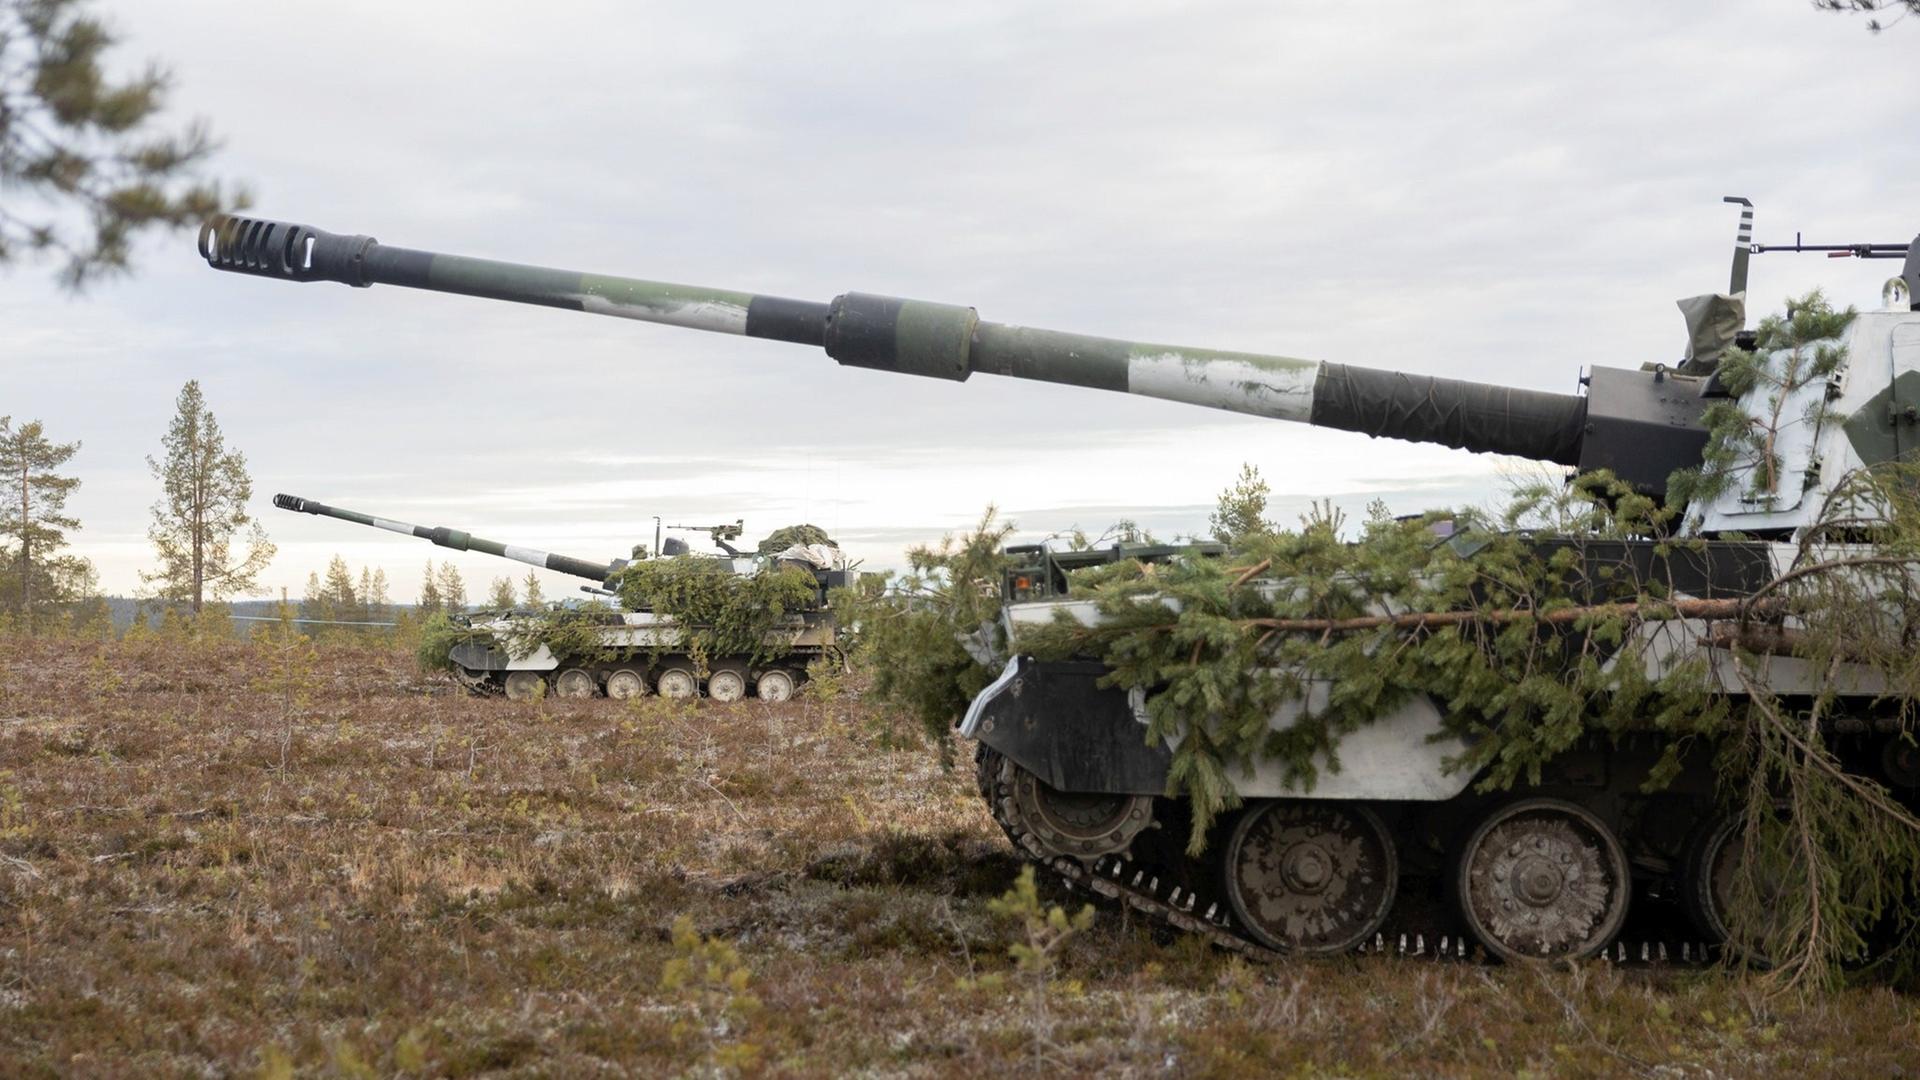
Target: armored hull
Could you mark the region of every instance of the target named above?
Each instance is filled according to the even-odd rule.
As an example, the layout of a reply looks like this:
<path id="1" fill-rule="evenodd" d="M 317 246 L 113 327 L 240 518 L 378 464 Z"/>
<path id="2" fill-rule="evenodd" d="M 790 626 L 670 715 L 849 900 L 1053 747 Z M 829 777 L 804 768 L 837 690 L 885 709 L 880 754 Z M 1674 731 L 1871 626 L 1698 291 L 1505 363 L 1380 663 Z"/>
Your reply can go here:
<path id="1" fill-rule="evenodd" d="M 1189 809 L 1168 794 L 1176 746 L 1149 738 L 1145 700 L 1159 688 L 1110 686 L 1112 669 L 1092 658 L 1038 660 L 1021 650 L 1027 636 L 1065 621 L 1098 628 L 1105 618 L 1093 599 L 1010 602 L 1001 611 L 1009 659 L 998 678 L 973 700 L 959 731 L 978 743 L 979 786 L 997 822 L 1025 856 L 1091 888 L 1253 952 L 1333 953 L 1387 945 L 1464 955 L 1470 947 L 1510 960 L 1591 955 L 1616 948 L 1622 957 L 1705 959 L 1726 940 L 1733 876 L 1739 872 L 1740 822 L 1726 809 L 1713 739 L 1704 739 L 1665 763 L 1668 741 L 1651 721 L 1641 733 L 1597 734 L 1565 750 L 1530 781 L 1484 790 L 1487 771 L 1459 767 L 1473 746 L 1447 720 L 1448 701 L 1416 693 L 1342 740 L 1305 783 L 1278 759 L 1254 760 L 1232 778 L 1242 808 L 1216 821 L 1201 857 L 1186 850 Z M 1616 541 L 1581 546 L 1590 566 L 1632 564 L 1675 584 L 1672 617 L 1647 620 L 1614 660 L 1647 665 L 1649 678 L 1695 663 L 1735 702 L 1751 692 L 1722 628 L 1727 617 L 1805 556 L 1799 544 L 1715 541 L 1678 555 L 1665 543 Z M 1783 653 L 1765 659 L 1766 693 L 1797 709 L 1830 692 L 1842 703 L 1821 722 L 1821 737 L 1850 772 L 1884 783 L 1908 809 L 1920 808 L 1920 774 L 1906 725 L 1880 674 L 1861 665 L 1830 665 Z M 1312 682 L 1268 720 L 1280 734 L 1324 711 L 1333 685 Z M 1871 558 L 1873 547 L 1829 549 L 1830 560 Z M 1283 678 L 1301 673 L 1267 669 L 1249 678 Z"/>
<path id="2" fill-rule="evenodd" d="M 448 659 L 460 683 L 477 693 L 503 693 L 518 700 L 540 696 L 633 698 L 655 693 L 674 700 L 704 695 L 724 702 L 749 697 L 771 702 L 788 700 L 805 684 L 810 664 L 839 658 L 835 624 L 825 611 L 794 615 L 770 634 L 761 653 L 697 657 L 688 645 L 699 630 L 647 611 L 606 611 L 569 612 L 565 617 L 590 632 L 566 635 L 573 645 L 556 654 L 552 643 L 538 640 L 552 624 L 552 613 L 492 612 L 459 617 L 462 636 L 448 649 Z"/>

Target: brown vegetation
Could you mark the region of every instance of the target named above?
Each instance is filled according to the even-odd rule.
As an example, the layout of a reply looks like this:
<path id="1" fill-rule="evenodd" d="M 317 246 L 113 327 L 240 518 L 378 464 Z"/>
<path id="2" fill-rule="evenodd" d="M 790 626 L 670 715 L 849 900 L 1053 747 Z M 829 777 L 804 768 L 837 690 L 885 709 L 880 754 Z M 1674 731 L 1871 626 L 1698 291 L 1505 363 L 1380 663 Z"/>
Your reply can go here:
<path id="1" fill-rule="evenodd" d="M 1913 1000 L 1883 989 L 1770 1000 L 1745 977 L 1718 971 L 1626 971 L 1599 964 L 1559 972 L 1379 958 L 1253 966 L 1103 911 L 1053 952 L 1039 1019 L 1031 980 L 1007 955 L 1029 932 L 989 909 L 1019 873 L 963 771 L 944 772 L 928 748 L 901 744 L 911 729 L 850 698 L 778 706 L 470 699 L 418 674 L 399 652 L 346 646 L 285 650 L 227 642 L 86 642 L 0 637 L 0 1074 L 651 1075 L 729 1071 L 765 1075 L 1011 1073 L 1174 1075 L 1308 1074 L 1619 1075 L 1889 1074 L 1911 1066 L 1920 1038 Z"/>

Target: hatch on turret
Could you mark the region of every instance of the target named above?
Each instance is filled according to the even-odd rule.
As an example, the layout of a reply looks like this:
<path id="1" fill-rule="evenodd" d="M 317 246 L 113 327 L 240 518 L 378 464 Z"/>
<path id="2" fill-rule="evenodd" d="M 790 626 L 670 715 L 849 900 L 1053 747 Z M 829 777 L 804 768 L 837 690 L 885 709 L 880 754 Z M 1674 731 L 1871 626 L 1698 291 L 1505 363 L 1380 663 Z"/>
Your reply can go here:
<path id="1" fill-rule="evenodd" d="M 1731 485 L 1690 513 L 1695 531 L 1710 534 L 1734 530 L 1754 534 L 1789 533 L 1810 523 L 1820 512 L 1822 495 L 1850 471 L 1903 457 L 1912 460 L 1920 449 L 1920 312 L 1876 311 L 1857 314 L 1840 339 L 1846 357 L 1829 377 L 1808 379 L 1784 391 L 1778 382 L 1762 381 L 1737 400 L 1756 432 L 1753 445 L 1743 448 L 1730 471 Z M 1790 360 L 1789 349 L 1768 356 L 1768 370 L 1776 381 Z M 1775 463 L 1772 484 L 1768 485 L 1765 450 L 1770 445 Z"/>

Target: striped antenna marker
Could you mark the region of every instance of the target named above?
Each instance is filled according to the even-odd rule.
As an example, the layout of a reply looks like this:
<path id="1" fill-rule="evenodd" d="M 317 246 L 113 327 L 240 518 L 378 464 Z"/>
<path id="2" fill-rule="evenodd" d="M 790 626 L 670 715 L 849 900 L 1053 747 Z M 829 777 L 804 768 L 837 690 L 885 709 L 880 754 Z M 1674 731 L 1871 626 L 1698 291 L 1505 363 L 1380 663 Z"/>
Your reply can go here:
<path id="1" fill-rule="evenodd" d="M 1729 293 L 1735 295 L 1742 293 L 1747 289 L 1748 270 L 1753 232 L 1753 209 L 1751 201 L 1744 197 L 1728 196 L 1723 198 L 1723 202 L 1742 206 L 1734 252 Z"/>

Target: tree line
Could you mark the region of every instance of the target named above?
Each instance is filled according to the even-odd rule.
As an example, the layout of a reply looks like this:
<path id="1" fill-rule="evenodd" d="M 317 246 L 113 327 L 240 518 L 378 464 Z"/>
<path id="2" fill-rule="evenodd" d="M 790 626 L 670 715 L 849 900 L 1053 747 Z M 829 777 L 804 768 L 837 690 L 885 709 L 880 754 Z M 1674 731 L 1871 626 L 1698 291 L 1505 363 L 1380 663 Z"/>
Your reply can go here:
<path id="1" fill-rule="evenodd" d="M 198 616 L 208 602 L 258 592 L 258 577 L 276 550 L 247 508 L 253 490 L 243 453 L 229 447 L 196 379 L 187 381 L 176 399 L 176 412 L 162 439 L 162 453 L 146 461 L 161 493 L 151 508 L 148 534 L 157 566 L 140 574 L 155 600 Z M 81 447 L 81 442 L 55 442 L 39 419 L 16 423 L 12 416 L 0 416 L 0 567 L 0 618 L 31 632 L 56 620 L 79 618 L 98 594 L 96 572 L 89 561 L 68 551 L 68 534 L 82 527 L 66 506 L 81 480 L 61 471 Z"/>
<path id="2" fill-rule="evenodd" d="M 254 492 L 244 454 L 229 445 L 196 379 L 182 387 L 158 454 L 145 459 L 161 493 L 151 507 L 148 534 L 155 565 L 139 574 L 151 605 L 170 618 L 228 625 L 223 604 L 232 598 L 259 594 L 259 579 L 277 549 L 247 508 Z M 42 421 L 0 416 L 0 624 L 30 632 L 58 627 L 105 626 L 107 609 L 92 562 L 70 551 L 69 535 L 82 527 L 66 506 L 82 481 L 64 470 L 83 444 L 53 439 Z M 456 565 L 428 561 L 419 600 L 409 609 L 393 602 L 384 569 L 365 567 L 356 573 L 336 554 L 324 573 L 311 573 L 297 608 L 298 619 L 316 624 L 415 623 L 433 613 L 465 611 L 469 606 L 468 589 Z M 519 584 L 507 577 L 493 580 L 487 602 L 492 607 L 538 606 L 545 601 L 538 577 L 530 571 Z"/>
<path id="3" fill-rule="evenodd" d="M 334 555 L 325 572 L 310 572 L 297 612 L 298 618 L 315 627 L 336 627 L 330 634 L 382 632 L 382 623 L 399 629 L 404 636 L 433 614 L 463 612 L 472 607 L 464 577 L 452 562 L 426 562 L 418 600 L 410 606 L 394 603 L 384 569 L 363 566 L 357 574 L 342 556 Z M 520 582 L 508 577 L 493 578 L 483 604 L 488 610 L 544 606 L 544 588 L 536 573 L 530 570 Z"/>

